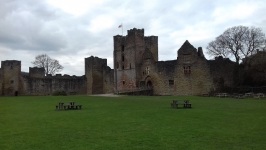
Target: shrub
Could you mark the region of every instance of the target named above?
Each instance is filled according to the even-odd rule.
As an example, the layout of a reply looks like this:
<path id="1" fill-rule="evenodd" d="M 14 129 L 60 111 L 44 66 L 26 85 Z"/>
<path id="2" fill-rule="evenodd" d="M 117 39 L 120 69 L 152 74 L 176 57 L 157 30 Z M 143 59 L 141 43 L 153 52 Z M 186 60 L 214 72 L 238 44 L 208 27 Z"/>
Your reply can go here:
<path id="1" fill-rule="evenodd" d="M 67 93 L 64 91 L 55 91 L 55 93 L 54 91 L 52 95 L 55 96 L 67 96 Z"/>

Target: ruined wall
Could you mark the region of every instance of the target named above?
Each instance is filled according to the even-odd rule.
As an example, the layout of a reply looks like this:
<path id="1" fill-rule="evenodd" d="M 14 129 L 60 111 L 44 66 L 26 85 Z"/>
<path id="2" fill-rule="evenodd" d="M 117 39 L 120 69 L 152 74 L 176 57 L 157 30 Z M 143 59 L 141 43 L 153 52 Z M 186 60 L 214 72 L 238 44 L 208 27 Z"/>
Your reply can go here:
<path id="1" fill-rule="evenodd" d="M 85 58 L 85 74 L 87 81 L 86 86 L 87 84 L 87 94 L 100 94 L 113 92 L 113 74 L 112 76 L 113 71 L 107 65 L 107 59 L 103 59 L 96 57 L 90 56 L 92 57 Z"/>
<path id="2" fill-rule="evenodd" d="M 201 46 L 198 50 L 191 45 L 187 40 L 178 51 L 178 56 L 177 60 L 167 61 L 158 61 L 158 37 L 156 36 L 144 37 L 144 29 L 135 29 L 128 30 L 128 36 L 114 36 L 114 49 L 115 87 L 119 91 L 128 91 L 131 89 L 148 88 L 152 86 L 155 95 L 199 95 L 209 93 L 213 86 L 212 75 L 211 77 L 210 66 L 205 58 Z M 127 66 L 131 63 L 130 67 Z"/>
<path id="3" fill-rule="evenodd" d="M 21 72 L 21 62 L 13 60 L 6 61 L 2 61 L 0 72 L 0 95 L 50 95 L 55 92 L 59 91 L 63 91 L 69 94 L 98 94 L 137 91 L 143 89 L 147 89 L 152 88 L 155 95 L 197 95 L 206 94 L 213 90 L 217 90 L 221 87 L 232 87 L 234 84 L 234 79 L 233 77 L 235 69 L 238 65 L 228 59 L 218 58 L 214 60 L 206 60 L 201 47 L 195 48 L 187 41 L 183 44 L 177 52 L 177 60 L 158 61 L 158 36 L 144 36 L 144 29 L 137 29 L 135 28 L 128 31 L 126 36 L 117 35 L 113 37 L 114 43 L 114 49 L 113 53 L 114 63 L 114 70 L 107 66 L 107 59 L 104 59 L 92 56 L 85 59 L 85 75 L 80 77 L 64 75 L 58 74 L 54 76 L 49 75 L 45 77 L 45 72 L 44 68 L 29 68 L 29 73 Z"/>
<path id="4" fill-rule="evenodd" d="M 137 66 L 136 61 L 136 48 L 134 44 L 136 35 L 133 33 L 131 33 L 130 36 L 125 37 L 121 36 L 114 36 L 114 61 L 115 83 L 114 88 L 116 92 L 117 93 L 123 91 L 128 91 L 136 88 L 136 70 Z"/>
<path id="5" fill-rule="evenodd" d="M 55 92 L 59 91 L 63 91 L 69 94 L 85 94 L 86 90 L 86 78 L 84 77 L 69 76 L 67 75 L 62 76 L 61 74 L 54 76 L 49 75 L 47 76 L 44 75 L 44 69 L 35 67 L 33 68 L 29 68 L 29 73 L 21 72 L 21 62 L 14 60 L 1 61 L 1 72 L 0 77 L 1 95 L 9 96 L 20 95 L 50 95 Z"/>
<path id="6" fill-rule="evenodd" d="M 114 93 L 114 70 L 109 67 L 106 67 L 104 70 L 104 74 L 105 78 L 104 76 L 105 80 L 104 78 L 103 89 L 104 93 Z"/>
<path id="7" fill-rule="evenodd" d="M 128 91 L 140 88 L 140 82 L 142 79 L 142 70 L 143 56 L 145 52 L 145 50 L 148 50 L 156 61 L 158 60 L 158 37 L 155 36 L 147 37 L 144 36 L 144 29 L 139 29 L 133 28 L 135 29 L 128 30 L 128 32 L 126 36 L 119 36 L 121 35 L 114 36 L 114 67 L 115 85 L 115 89 L 119 92 L 124 91 Z"/>
<path id="8" fill-rule="evenodd" d="M 176 83 L 175 86 L 176 90 L 175 95 L 197 95 L 208 94 L 212 88 L 212 81 L 210 72 L 210 68 L 207 61 L 204 56 L 202 52 L 201 46 L 198 50 L 191 45 L 187 40 L 181 47 L 178 51 L 178 59 L 177 63 L 178 63 L 176 70 L 176 75 L 175 79 Z"/>
<path id="9" fill-rule="evenodd" d="M 234 62 L 233 62 L 227 58 L 217 57 L 216 56 L 215 60 L 209 60 L 208 62 L 210 66 L 210 70 L 213 81 L 213 83 L 214 91 L 221 90 L 225 87 L 233 87 L 234 85 L 234 74 L 236 67 L 240 67 Z"/>
<path id="10" fill-rule="evenodd" d="M 57 92 L 64 92 L 69 95 L 74 94 L 94 94 L 113 93 L 114 89 L 114 72 L 111 68 L 107 66 L 107 60 L 96 57 L 91 57 L 89 58 L 85 58 L 85 73 L 86 75 L 78 77 L 79 76 L 74 76 L 64 75 L 58 74 L 54 76 L 50 75 L 45 76 L 45 72 L 44 68 L 30 67 L 29 69 L 29 73 L 21 72 L 21 62 L 13 60 L 2 61 L 1 65 L 0 74 L 0 95 L 51 95 Z"/>
<path id="11" fill-rule="evenodd" d="M 153 55 L 154 61 L 158 61 L 158 36 L 150 36 L 146 37 L 146 35 L 144 38 L 145 42 L 145 50 L 146 48 L 150 50 Z"/>
<path id="12" fill-rule="evenodd" d="M 154 95 L 200 95 L 209 93 L 212 87 L 212 83 L 210 71 L 210 67 L 202 52 L 200 47 L 198 51 L 188 41 L 184 43 L 183 48 L 181 47 L 179 51 L 179 56 L 177 60 L 165 61 L 159 61 L 155 63 L 149 59 L 143 60 L 142 68 L 143 74 L 141 82 L 143 82 L 144 86 L 147 86 L 147 81 L 151 81 L 153 87 L 153 91 Z M 184 67 L 188 67 L 189 65 L 189 70 L 184 70 Z"/>
<path id="13" fill-rule="evenodd" d="M 175 79 L 176 83 L 175 85 L 176 91 L 175 95 L 197 95 L 208 94 L 212 88 L 212 82 L 210 74 L 210 70 L 208 65 L 206 61 L 201 59 L 199 59 L 192 64 L 189 64 L 190 69 L 190 73 L 186 72 L 184 68 L 185 67 L 188 65 L 184 65 L 182 61 L 180 62 L 181 61 L 177 62 L 180 64 L 177 66 L 176 73 L 177 75 Z"/>
<path id="14" fill-rule="evenodd" d="M 81 77 L 65 75 L 63 76 L 60 74 L 58 74 L 54 76 L 49 75 L 42 78 L 26 76 L 24 76 L 24 86 L 26 90 L 25 91 L 25 95 L 51 95 L 56 92 L 65 92 L 69 95 L 78 94 L 85 94 L 86 92 L 86 80 L 85 76 L 81 76 Z"/>
<path id="15" fill-rule="evenodd" d="M 2 69 L 0 67 L 0 95 L 3 95 L 2 91 L 3 93 L 2 88 L 3 79 L 2 74 Z"/>
<path id="16" fill-rule="evenodd" d="M 156 69 L 155 71 L 157 75 L 155 77 L 157 78 L 157 82 L 155 86 L 154 87 L 154 94 L 157 95 L 173 95 L 175 90 L 176 90 L 174 85 L 175 83 L 175 69 L 177 65 L 177 61 L 175 60 L 171 60 L 167 61 L 160 61 L 156 63 Z"/>
<path id="17" fill-rule="evenodd" d="M 41 78 L 45 77 L 45 69 L 43 68 L 33 67 L 29 67 L 29 76 L 33 78 Z"/>

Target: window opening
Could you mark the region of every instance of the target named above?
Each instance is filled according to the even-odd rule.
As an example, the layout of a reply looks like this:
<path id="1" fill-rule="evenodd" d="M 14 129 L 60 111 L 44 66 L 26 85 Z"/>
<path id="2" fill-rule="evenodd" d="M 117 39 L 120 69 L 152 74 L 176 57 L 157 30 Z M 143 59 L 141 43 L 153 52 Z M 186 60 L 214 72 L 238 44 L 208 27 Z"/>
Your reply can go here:
<path id="1" fill-rule="evenodd" d="M 191 67 L 189 66 L 185 66 L 183 67 L 184 71 L 184 74 L 191 74 Z"/>
<path id="2" fill-rule="evenodd" d="M 124 45 L 121 46 L 122 52 L 124 52 Z"/>
<path id="3" fill-rule="evenodd" d="M 169 86 L 175 85 L 174 84 L 174 80 L 169 80 Z"/>
<path id="4" fill-rule="evenodd" d="M 124 54 L 122 54 L 122 60 L 124 63 L 125 57 L 124 59 Z"/>
<path id="5" fill-rule="evenodd" d="M 149 67 L 146 67 L 145 72 L 148 76 L 150 72 L 150 71 Z"/>

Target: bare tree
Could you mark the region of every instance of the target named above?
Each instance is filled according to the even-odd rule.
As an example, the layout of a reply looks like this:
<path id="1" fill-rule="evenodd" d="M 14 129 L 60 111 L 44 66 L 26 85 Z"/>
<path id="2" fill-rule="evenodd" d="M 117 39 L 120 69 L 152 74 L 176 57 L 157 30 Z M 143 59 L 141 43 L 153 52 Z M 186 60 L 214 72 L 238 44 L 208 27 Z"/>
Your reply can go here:
<path id="1" fill-rule="evenodd" d="M 50 74 L 54 75 L 56 72 L 60 72 L 63 68 L 63 66 L 59 64 L 59 61 L 51 58 L 46 54 L 43 54 L 39 55 L 35 57 L 35 61 L 32 62 L 32 64 L 36 67 L 43 67 L 45 70 L 45 75 Z"/>
<path id="2" fill-rule="evenodd" d="M 258 49 L 262 50 L 265 46 L 265 35 L 260 28 L 241 26 L 237 26 L 228 29 L 222 34 L 219 36 L 213 41 L 209 43 L 207 47 L 208 53 L 209 54 L 213 56 L 221 56 L 225 57 L 232 56 L 234 57 L 236 62 L 238 63 L 244 58 L 251 55 L 251 54 L 256 53 L 257 48 Z"/>

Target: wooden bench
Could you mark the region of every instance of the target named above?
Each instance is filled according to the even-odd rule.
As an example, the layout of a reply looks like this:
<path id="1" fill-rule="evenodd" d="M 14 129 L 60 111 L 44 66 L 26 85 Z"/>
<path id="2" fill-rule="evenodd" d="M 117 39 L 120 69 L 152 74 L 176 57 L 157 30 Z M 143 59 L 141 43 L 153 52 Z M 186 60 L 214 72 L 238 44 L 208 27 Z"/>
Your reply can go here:
<path id="1" fill-rule="evenodd" d="M 58 106 L 57 104 L 56 106 L 56 110 L 77 110 L 82 109 L 82 105 L 78 104 L 74 102 L 65 103 L 59 102 Z"/>
<path id="2" fill-rule="evenodd" d="M 258 98 L 259 99 L 264 97 L 266 96 L 262 93 L 258 93 L 254 95 L 254 98 Z"/>
<path id="3" fill-rule="evenodd" d="M 245 95 L 243 94 L 238 94 L 233 97 L 239 99 L 244 99 L 245 97 Z"/>
<path id="4" fill-rule="evenodd" d="M 173 108 L 177 108 L 175 109 L 180 108 L 182 108 L 183 105 L 183 108 L 191 108 L 192 106 L 192 104 L 188 101 L 190 100 L 186 100 L 182 102 L 180 102 L 177 100 L 173 100 L 171 104 L 172 109 Z"/>
<path id="5" fill-rule="evenodd" d="M 217 92 L 216 97 L 222 98 L 225 98 L 229 96 L 227 93 L 218 93 Z"/>
<path id="6" fill-rule="evenodd" d="M 191 102 L 190 104 L 189 100 L 185 100 L 183 105 L 185 109 L 186 108 L 191 108 Z"/>
<path id="7" fill-rule="evenodd" d="M 254 93 L 250 92 L 249 93 L 245 93 L 245 97 L 248 98 L 249 97 L 253 97 Z"/>

